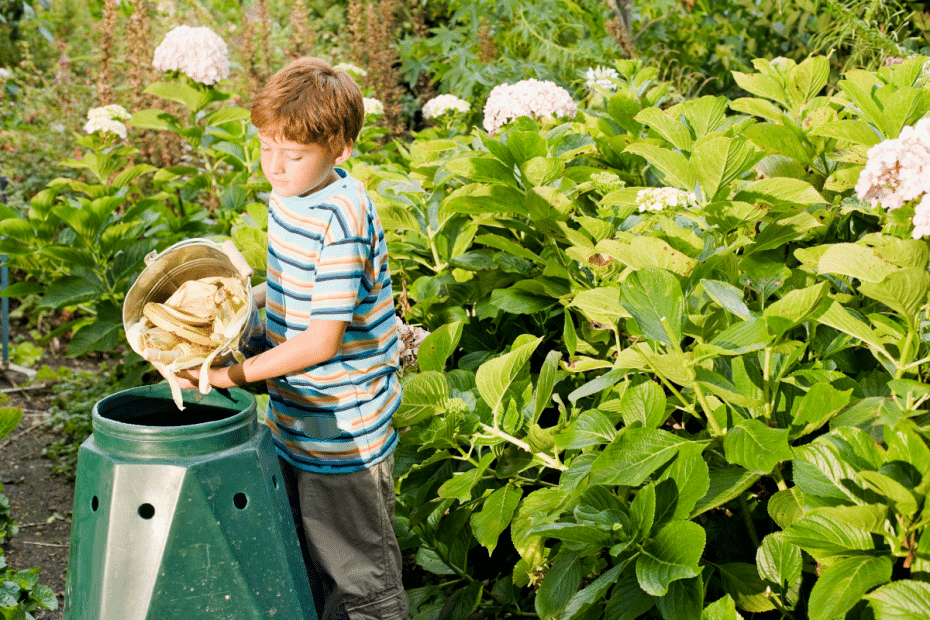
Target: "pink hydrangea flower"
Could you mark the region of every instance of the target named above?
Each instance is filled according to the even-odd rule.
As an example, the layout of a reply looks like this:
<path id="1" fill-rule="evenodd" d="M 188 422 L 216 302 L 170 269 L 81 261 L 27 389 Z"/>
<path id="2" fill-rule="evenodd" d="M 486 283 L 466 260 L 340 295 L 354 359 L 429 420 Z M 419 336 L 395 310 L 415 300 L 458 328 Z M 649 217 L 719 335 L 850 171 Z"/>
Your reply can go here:
<path id="1" fill-rule="evenodd" d="M 209 27 L 193 27 L 182 25 L 170 30 L 154 52 L 153 67 L 163 71 L 180 71 L 196 82 L 208 85 L 215 84 L 229 75 L 230 67 L 227 43 Z"/>
<path id="2" fill-rule="evenodd" d="M 577 107 L 567 90 L 550 81 L 542 81 L 530 78 L 511 85 L 506 83 L 496 86 L 491 92 L 484 108 L 484 127 L 488 132 L 493 134 L 505 124 L 521 116 L 528 116 L 538 120 L 554 115 L 561 118 L 573 118 L 577 112 Z"/>

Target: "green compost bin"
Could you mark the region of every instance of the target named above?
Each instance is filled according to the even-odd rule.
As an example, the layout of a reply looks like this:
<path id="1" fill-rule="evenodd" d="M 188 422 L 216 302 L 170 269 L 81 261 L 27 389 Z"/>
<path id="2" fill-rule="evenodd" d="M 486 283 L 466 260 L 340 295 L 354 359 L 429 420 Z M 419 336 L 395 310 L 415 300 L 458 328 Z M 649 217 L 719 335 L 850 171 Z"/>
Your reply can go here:
<path id="1" fill-rule="evenodd" d="M 243 389 L 213 390 L 207 395 L 185 390 L 185 411 L 179 411 L 172 401 L 169 387 L 165 383 L 120 391 L 98 402 L 92 412 L 94 434 L 81 445 L 78 458 L 66 588 L 64 620 L 186 620 L 317 619 L 312 596 L 278 460 L 267 428 L 257 423 L 255 398 Z"/>

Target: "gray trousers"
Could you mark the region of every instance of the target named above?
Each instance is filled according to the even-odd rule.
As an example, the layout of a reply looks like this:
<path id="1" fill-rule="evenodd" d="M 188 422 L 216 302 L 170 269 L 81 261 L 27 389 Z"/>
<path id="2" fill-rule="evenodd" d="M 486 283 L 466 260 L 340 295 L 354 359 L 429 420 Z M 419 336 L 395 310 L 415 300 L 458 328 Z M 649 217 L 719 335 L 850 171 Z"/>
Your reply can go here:
<path id="1" fill-rule="evenodd" d="M 401 580 L 401 554 L 393 529 L 395 495 L 392 475 L 394 455 L 365 470 L 343 474 L 317 474 L 297 469 L 280 458 L 287 490 L 304 554 L 319 620 L 409 620 L 408 599 Z"/>

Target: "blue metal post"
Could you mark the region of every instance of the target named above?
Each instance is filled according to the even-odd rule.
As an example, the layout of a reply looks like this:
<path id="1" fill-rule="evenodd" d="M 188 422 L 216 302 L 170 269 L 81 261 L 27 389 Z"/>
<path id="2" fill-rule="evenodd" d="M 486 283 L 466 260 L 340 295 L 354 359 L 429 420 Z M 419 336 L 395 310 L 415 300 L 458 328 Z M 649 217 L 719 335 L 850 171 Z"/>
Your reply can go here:
<path id="1" fill-rule="evenodd" d="M 0 318 L 0 340 L 2 340 L 2 367 L 5 368 L 9 365 L 9 338 L 10 334 L 9 323 L 9 300 L 7 296 L 0 298 L 0 313 L 2 313 L 2 318 Z M 0 291 L 5 290 L 9 285 L 9 278 L 6 254 L 0 254 Z M 9 181 L 5 176 L 0 176 L 0 203 L 6 204 L 7 197 L 5 191 Z"/>

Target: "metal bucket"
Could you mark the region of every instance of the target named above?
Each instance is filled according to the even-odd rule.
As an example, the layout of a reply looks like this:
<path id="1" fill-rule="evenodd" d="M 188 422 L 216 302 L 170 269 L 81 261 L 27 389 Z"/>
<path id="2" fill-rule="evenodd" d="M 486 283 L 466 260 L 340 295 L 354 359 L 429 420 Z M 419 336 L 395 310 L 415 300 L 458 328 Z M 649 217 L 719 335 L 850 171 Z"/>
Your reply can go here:
<path id="1" fill-rule="evenodd" d="M 242 349 L 250 337 L 249 326 L 259 326 L 258 310 L 253 297 L 250 281 L 242 272 L 249 267 L 244 262 L 239 266 L 222 250 L 222 246 L 204 237 L 180 241 L 160 253 L 152 253 L 145 258 L 146 267 L 130 288 L 124 300 L 122 315 L 124 329 L 128 331 L 130 327 L 141 319 L 143 308 L 149 302 L 164 303 L 185 281 L 214 276 L 239 278 L 243 283 L 248 297 L 249 311 L 239 330 L 238 349 Z M 230 359 L 232 351 L 228 346 L 218 354 L 213 365 L 222 365 Z M 130 337 L 130 344 L 137 353 L 142 354 Z"/>

